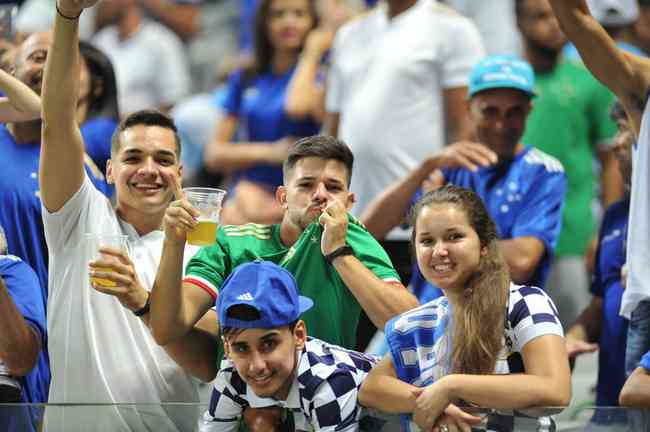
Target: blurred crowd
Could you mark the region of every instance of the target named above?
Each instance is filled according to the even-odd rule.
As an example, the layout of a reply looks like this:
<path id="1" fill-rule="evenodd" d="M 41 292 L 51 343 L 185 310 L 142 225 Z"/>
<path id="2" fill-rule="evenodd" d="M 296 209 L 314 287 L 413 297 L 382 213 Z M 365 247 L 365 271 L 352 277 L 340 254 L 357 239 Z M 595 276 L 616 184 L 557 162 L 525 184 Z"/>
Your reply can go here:
<path id="1" fill-rule="evenodd" d="M 217 363 L 218 330 L 201 328 L 202 320 L 216 322 L 213 308 L 221 285 L 237 265 L 259 258 L 283 265 L 295 275 L 302 295 L 305 284 L 322 284 L 333 291 L 327 297 L 312 293 L 316 305 L 340 301 L 339 307 L 315 309 L 306 318 L 308 334 L 347 348 L 378 355 L 396 351 L 391 335 L 402 331 L 392 317 L 449 295 L 439 276 L 425 269 L 410 208 L 447 184 L 472 190 L 481 200 L 497 231 L 495 239 L 513 285 L 540 288 L 549 313 L 524 293 L 510 291 L 507 320 L 514 320 L 514 295 L 529 303 L 530 321 L 548 314 L 557 318 L 557 327 L 547 333 L 562 336 L 567 360 L 599 350 L 599 371 L 594 371 L 594 406 L 618 406 L 627 376 L 634 375 L 643 354 L 650 350 L 649 297 L 626 292 L 629 245 L 645 239 L 628 236 L 632 174 L 645 175 L 642 164 L 633 162 L 641 116 L 629 115 L 635 97 L 627 99 L 593 70 L 600 71 L 599 56 L 586 58 L 579 37 L 566 32 L 566 25 L 551 0 L 34 0 L 0 4 L 0 402 L 161 402 L 199 401 L 191 374 L 209 382 L 217 372 L 200 367 L 201 352 Z M 181 185 L 226 190 L 219 221 L 219 248 L 197 251 L 162 244 L 177 235 L 167 224 L 182 224 L 170 201 L 181 200 Z M 590 14 L 624 59 L 630 54 L 644 59 L 650 52 L 650 0 L 585 0 Z M 138 287 L 122 291 L 92 292 L 80 246 L 90 224 L 127 235 L 132 243 L 116 277 L 118 287 L 127 274 Z M 125 147 L 126 137 L 139 124 L 170 129 L 179 143 L 164 151 Z M 646 430 L 623 412 L 595 412 L 591 430 Z M 300 194 L 311 193 L 320 215 L 334 196 L 345 203 L 331 212 L 331 220 L 302 220 Z M 135 394 L 97 383 L 120 376 L 142 386 L 183 388 L 166 400 L 154 388 Z M 196 412 L 170 412 L 163 430 L 193 430 Z M 194 357 L 179 337 L 201 329 L 214 334 Z M 31 430 L 44 416 L 36 409 L 21 420 L 9 420 L 10 430 Z M 340 255 L 355 253 L 362 267 L 334 271 L 328 265 Z M 139 213 L 144 197 L 167 193 L 145 222 Z M 127 357 L 148 371 L 108 377 Z M 333 248 L 338 217 L 345 219 L 344 243 L 355 251 Z M 200 294 L 173 295 L 183 272 Z M 63 414 L 49 419 L 48 431 L 73 430 Z M 126 425 L 148 425 L 142 413 L 118 413 Z M 288 263 L 295 254 L 318 255 L 318 265 Z M 149 182 L 129 178 L 129 169 L 157 171 Z M 341 167 L 307 165 L 301 161 L 334 159 Z M 342 141 L 354 156 L 331 154 Z M 304 152 L 303 139 L 328 150 Z M 387 294 L 381 289 L 397 284 L 404 294 Z M 210 420 L 218 423 L 217 402 L 211 403 Z M 510 361 L 503 374 L 522 371 Z M 15 318 L 23 327 L 3 331 Z M 640 112 L 646 104 L 646 94 L 638 94 Z"/>

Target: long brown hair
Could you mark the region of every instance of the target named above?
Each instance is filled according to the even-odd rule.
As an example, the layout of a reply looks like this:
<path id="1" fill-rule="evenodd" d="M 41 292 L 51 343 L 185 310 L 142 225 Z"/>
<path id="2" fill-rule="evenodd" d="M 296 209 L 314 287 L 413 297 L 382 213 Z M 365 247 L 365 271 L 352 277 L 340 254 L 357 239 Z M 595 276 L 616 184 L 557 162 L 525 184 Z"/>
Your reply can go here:
<path id="1" fill-rule="evenodd" d="M 269 33 L 268 24 L 270 16 L 270 11 L 273 0 L 261 0 L 258 5 L 254 21 L 253 36 L 254 45 L 253 50 L 254 57 L 250 65 L 244 68 L 244 78 L 251 79 L 260 74 L 270 71 L 272 58 L 273 58 L 274 52 Z M 313 28 L 317 28 L 319 22 L 315 0 L 307 0 L 309 12 L 313 20 Z"/>
<path id="2" fill-rule="evenodd" d="M 453 205 L 464 212 L 469 224 L 478 235 L 481 248 L 487 252 L 481 254 L 478 269 L 468 278 L 461 304 L 452 309 L 452 330 L 452 339 L 455 343 L 451 349 L 451 373 L 478 374 L 489 374 L 493 372 L 498 355 L 502 348 L 504 328 L 510 281 L 508 268 L 498 248 L 496 227 L 479 196 L 472 191 L 453 185 L 446 185 L 424 195 L 414 206 L 411 215 L 413 230 L 411 243 L 415 244 L 416 222 L 423 208 L 435 205 Z"/>

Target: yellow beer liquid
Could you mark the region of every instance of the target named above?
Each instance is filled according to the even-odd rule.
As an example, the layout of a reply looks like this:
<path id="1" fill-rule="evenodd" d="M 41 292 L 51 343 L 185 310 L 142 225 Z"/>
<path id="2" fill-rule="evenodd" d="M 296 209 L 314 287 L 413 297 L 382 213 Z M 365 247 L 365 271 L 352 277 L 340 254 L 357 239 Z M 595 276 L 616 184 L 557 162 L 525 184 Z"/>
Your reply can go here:
<path id="1" fill-rule="evenodd" d="M 199 220 L 197 225 L 194 230 L 188 232 L 187 238 L 187 242 L 192 245 L 199 246 L 213 245 L 216 241 L 217 226 L 218 226 L 217 222 L 209 220 Z"/>
<path id="2" fill-rule="evenodd" d="M 117 284 L 113 281 L 101 278 L 94 277 L 90 277 L 91 281 L 103 286 L 109 287 L 113 287 Z M 96 268 L 96 271 L 104 272 L 108 272 L 112 271 L 111 269 L 107 268 Z"/>

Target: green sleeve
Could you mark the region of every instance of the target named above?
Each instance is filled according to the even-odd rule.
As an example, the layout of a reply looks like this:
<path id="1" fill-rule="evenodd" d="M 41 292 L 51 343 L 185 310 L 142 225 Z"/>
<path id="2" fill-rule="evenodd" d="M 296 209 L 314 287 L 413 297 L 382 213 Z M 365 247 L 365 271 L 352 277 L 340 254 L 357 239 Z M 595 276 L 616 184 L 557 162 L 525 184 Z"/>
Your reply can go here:
<path id="1" fill-rule="evenodd" d="M 380 279 L 384 280 L 401 282 L 398 273 L 394 268 L 388 255 L 377 241 L 366 229 L 360 222 L 350 215 L 349 218 L 347 238 L 347 242 L 353 249 L 357 258 Z"/>
<path id="2" fill-rule="evenodd" d="M 215 244 L 201 248 L 190 260 L 187 265 L 185 275 L 186 279 L 198 278 L 202 282 L 207 284 L 216 294 L 230 271 L 229 255 L 227 244 L 219 239 L 224 238 L 223 232 L 219 232 L 217 236 L 217 241 Z M 221 231 L 221 226 L 218 231 Z"/>

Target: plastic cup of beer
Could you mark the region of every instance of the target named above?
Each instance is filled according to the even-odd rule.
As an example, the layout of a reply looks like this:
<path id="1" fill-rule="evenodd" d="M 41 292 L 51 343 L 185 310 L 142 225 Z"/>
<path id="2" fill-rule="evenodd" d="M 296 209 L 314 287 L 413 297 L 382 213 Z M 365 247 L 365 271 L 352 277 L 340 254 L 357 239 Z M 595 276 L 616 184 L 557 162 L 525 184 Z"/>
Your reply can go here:
<path id="1" fill-rule="evenodd" d="M 106 234 L 90 233 L 85 235 L 90 259 L 92 261 L 102 260 L 110 262 L 119 262 L 119 260 L 116 256 L 101 253 L 99 249 L 102 247 L 111 247 L 109 248 L 120 250 L 128 254 L 128 235 L 112 234 Z M 90 277 L 91 281 L 103 286 L 110 287 L 116 286 L 116 283 L 110 280 L 101 278 Z M 111 271 L 111 268 L 106 268 L 96 267 L 95 270 L 105 272 Z"/>
<path id="2" fill-rule="evenodd" d="M 183 189 L 186 198 L 190 203 L 200 214 L 198 218 L 198 224 L 192 231 L 188 232 L 187 241 L 190 245 L 201 246 L 206 246 L 216 243 L 217 229 L 219 222 L 222 201 L 227 192 L 220 189 L 191 187 Z"/>

